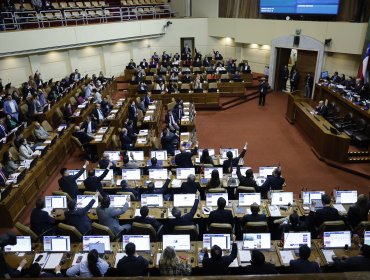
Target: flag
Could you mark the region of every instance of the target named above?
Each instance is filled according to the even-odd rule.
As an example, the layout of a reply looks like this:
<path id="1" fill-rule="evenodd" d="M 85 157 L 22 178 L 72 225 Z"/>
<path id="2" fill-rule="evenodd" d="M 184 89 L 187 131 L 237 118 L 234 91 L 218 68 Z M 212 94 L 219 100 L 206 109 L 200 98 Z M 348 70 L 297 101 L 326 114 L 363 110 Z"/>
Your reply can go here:
<path id="1" fill-rule="evenodd" d="M 367 80 L 368 70 L 369 63 L 370 51 L 370 44 L 369 42 L 367 49 L 365 53 L 364 58 L 359 68 L 358 74 L 358 78 L 362 79 L 363 80 Z"/>

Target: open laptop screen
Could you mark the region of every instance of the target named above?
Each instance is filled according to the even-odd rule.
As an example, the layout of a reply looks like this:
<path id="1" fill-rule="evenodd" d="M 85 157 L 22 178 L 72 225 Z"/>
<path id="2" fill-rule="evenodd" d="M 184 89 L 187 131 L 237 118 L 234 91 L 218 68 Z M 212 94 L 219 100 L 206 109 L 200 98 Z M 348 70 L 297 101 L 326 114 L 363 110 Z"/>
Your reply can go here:
<path id="1" fill-rule="evenodd" d="M 151 158 L 155 157 L 158 160 L 167 160 L 167 151 L 165 150 L 160 150 L 156 151 L 151 151 Z"/>
<path id="2" fill-rule="evenodd" d="M 369 245 L 370 247 L 370 231 L 365 231 L 364 234 L 364 244 Z"/>
<path id="3" fill-rule="evenodd" d="M 32 250 L 31 236 L 18 236 L 16 237 L 17 243 L 14 245 L 8 245 L 4 247 L 4 251 L 7 252 L 31 252 Z"/>
<path id="4" fill-rule="evenodd" d="M 142 194 L 141 197 L 141 206 L 156 207 L 163 207 L 163 195 L 161 194 Z"/>
<path id="5" fill-rule="evenodd" d="M 191 174 L 195 175 L 195 168 L 177 168 L 176 171 L 176 178 L 182 180 L 187 179 L 187 177 Z"/>
<path id="6" fill-rule="evenodd" d="M 51 208 L 62 209 L 67 208 L 67 200 L 66 196 L 45 196 L 45 208 Z"/>
<path id="7" fill-rule="evenodd" d="M 103 181 L 110 181 L 114 178 L 113 169 L 109 169 L 108 173 L 107 174 L 103 179 Z M 95 176 L 99 177 L 100 176 L 103 174 L 106 169 L 96 169 L 95 172 Z"/>
<path id="8" fill-rule="evenodd" d="M 123 250 L 127 244 L 130 243 L 134 243 L 136 248 L 136 251 L 150 251 L 151 249 L 150 240 L 150 236 L 148 235 L 123 235 L 122 239 L 123 241 Z"/>
<path id="9" fill-rule="evenodd" d="M 221 179 L 223 178 L 223 171 L 222 167 L 205 167 L 204 170 L 204 178 L 211 179 L 211 175 L 213 170 L 218 170 L 220 180 Z"/>
<path id="10" fill-rule="evenodd" d="M 214 245 L 218 245 L 222 250 L 230 250 L 231 246 L 231 241 L 230 234 L 203 234 L 203 247 L 209 249 L 211 249 Z"/>
<path id="11" fill-rule="evenodd" d="M 324 232 L 323 239 L 323 244 L 325 248 L 344 248 L 346 244 L 349 247 L 351 247 L 351 232 L 349 231 L 336 231 L 332 232 Z"/>
<path id="12" fill-rule="evenodd" d="M 195 198 L 195 194 L 174 194 L 174 196 L 173 203 L 174 207 L 192 207 L 194 204 Z"/>
<path id="13" fill-rule="evenodd" d="M 214 157 L 215 155 L 215 149 L 207 149 L 209 154 L 209 156 Z M 198 154 L 200 158 L 203 152 L 203 150 L 206 150 L 204 149 L 198 149 Z"/>
<path id="14" fill-rule="evenodd" d="M 228 151 L 232 152 L 233 156 L 233 158 L 238 157 L 239 154 L 238 149 L 228 148 L 224 148 L 220 149 L 220 154 L 223 159 L 227 159 L 227 153 Z"/>
<path id="15" fill-rule="evenodd" d="M 226 205 L 228 205 L 228 194 L 226 193 L 207 193 L 206 196 L 206 205 L 212 207 L 213 207 L 217 206 L 217 202 L 220 197 L 223 197 L 226 201 Z"/>
<path id="16" fill-rule="evenodd" d="M 110 207 L 117 207 L 115 208 L 123 207 L 126 203 L 127 202 L 129 207 L 131 206 L 130 203 L 130 195 L 109 195 L 110 201 Z"/>
<path id="17" fill-rule="evenodd" d="M 297 249 L 301 246 L 304 245 L 308 245 L 306 246 L 311 247 L 311 233 L 309 232 L 287 232 L 289 233 L 284 233 L 284 249 Z"/>
<path id="18" fill-rule="evenodd" d="M 95 201 L 92 207 L 93 208 L 97 208 L 98 206 L 98 197 L 93 195 L 77 195 L 77 205 L 76 203 L 77 208 L 83 208 L 87 206 L 93 198 Z"/>
<path id="19" fill-rule="evenodd" d="M 109 251 L 111 250 L 110 245 L 110 238 L 109 236 L 101 235 L 102 236 L 97 235 L 95 236 L 83 236 L 83 251 L 85 251 L 86 252 L 91 250 L 92 249 L 98 249 L 96 248 L 92 248 L 94 247 L 89 245 L 91 244 L 104 244 L 104 251 Z"/>
<path id="20" fill-rule="evenodd" d="M 173 247 L 175 250 L 180 251 L 186 251 L 190 250 L 191 246 L 190 239 L 190 235 L 163 235 L 163 249 L 164 249 L 169 246 Z"/>
<path id="21" fill-rule="evenodd" d="M 166 169 L 149 169 L 149 179 L 160 180 L 166 180 L 168 176 L 168 170 Z"/>
<path id="22" fill-rule="evenodd" d="M 320 199 L 321 201 L 321 196 L 326 193 L 323 191 L 303 191 L 302 190 L 301 195 L 303 202 L 303 204 L 311 204 L 311 200 L 314 199 Z"/>
<path id="23" fill-rule="evenodd" d="M 106 151 L 105 150 L 104 155 L 108 155 L 109 156 L 109 160 L 112 161 L 120 161 L 120 151 Z"/>
<path id="24" fill-rule="evenodd" d="M 242 245 L 243 250 L 262 249 L 270 249 L 271 243 L 271 234 L 269 233 L 244 233 L 243 236 L 243 247 Z"/>
<path id="25" fill-rule="evenodd" d="M 350 190 L 348 191 L 336 191 L 335 194 L 336 203 L 341 204 L 351 204 L 356 202 L 357 200 L 357 190 Z"/>
<path id="26" fill-rule="evenodd" d="M 43 241 L 44 251 L 47 252 L 69 252 L 70 250 L 70 236 L 45 236 L 43 237 Z"/>
<path id="27" fill-rule="evenodd" d="M 239 198 L 238 205 L 241 206 L 249 206 L 253 204 L 253 203 L 257 203 L 259 206 L 261 203 L 261 193 L 239 193 Z"/>
<path id="28" fill-rule="evenodd" d="M 127 154 L 129 154 L 131 160 L 131 153 L 132 155 L 134 160 L 139 161 L 143 161 L 144 159 L 144 151 L 131 151 Z"/>
<path id="29" fill-rule="evenodd" d="M 125 180 L 140 180 L 141 178 L 141 173 L 140 169 L 122 169 L 122 179 Z"/>
<path id="30" fill-rule="evenodd" d="M 80 177 L 78 177 L 76 181 L 81 181 L 85 180 L 87 176 L 86 175 L 86 170 L 85 170 Z M 71 175 L 75 175 L 81 170 L 68 170 L 68 173 Z"/>
<path id="31" fill-rule="evenodd" d="M 286 205 L 293 204 L 293 192 L 272 192 L 271 195 L 271 205 Z"/>
<path id="32" fill-rule="evenodd" d="M 266 167 L 260 167 L 259 170 L 259 176 L 264 177 L 268 177 L 266 176 L 272 175 L 273 171 L 278 167 L 264 166 Z"/>
<path id="33" fill-rule="evenodd" d="M 249 169 L 253 169 L 250 167 L 240 167 L 240 172 L 242 176 L 245 176 L 245 172 Z M 236 172 L 237 172 L 237 168 L 235 167 L 233 167 L 232 176 L 232 178 L 238 178 Z"/>

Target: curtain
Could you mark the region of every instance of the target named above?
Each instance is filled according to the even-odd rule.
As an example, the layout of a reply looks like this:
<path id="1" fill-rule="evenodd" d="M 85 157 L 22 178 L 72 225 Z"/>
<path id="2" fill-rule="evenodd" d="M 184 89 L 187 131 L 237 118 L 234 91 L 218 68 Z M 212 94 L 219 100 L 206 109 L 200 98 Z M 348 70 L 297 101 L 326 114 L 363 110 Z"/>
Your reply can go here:
<path id="1" fill-rule="evenodd" d="M 341 3 L 340 4 L 337 19 L 337 21 L 356 21 L 357 14 L 359 3 L 363 0 L 347 0 L 343 1 L 343 0 L 339 2 Z"/>
<path id="2" fill-rule="evenodd" d="M 240 0 L 239 5 L 239 10 L 238 17 L 241 18 L 260 18 L 259 9 L 260 0 Z"/>
<path id="3" fill-rule="evenodd" d="M 234 17 L 234 12 L 236 8 L 236 0 L 219 0 L 219 17 L 224 18 L 230 18 Z"/>

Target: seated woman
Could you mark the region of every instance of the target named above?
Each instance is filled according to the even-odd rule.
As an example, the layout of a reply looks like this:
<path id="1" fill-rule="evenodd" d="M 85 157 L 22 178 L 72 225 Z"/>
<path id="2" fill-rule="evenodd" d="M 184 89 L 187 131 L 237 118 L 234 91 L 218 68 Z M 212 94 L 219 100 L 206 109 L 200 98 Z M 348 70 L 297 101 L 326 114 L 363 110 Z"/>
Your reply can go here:
<path id="1" fill-rule="evenodd" d="M 26 139 L 22 138 L 19 141 L 19 156 L 21 160 L 25 160 L 34 158 L 33 153 L 33 151 L 31 147 L 27 142 Z"/>
<path id="2" fill-rule="evenodd" d="M 204 149 L 202 152 L 202 154 L 200 158 L 200 163 L 203 164 L 209 164 L 214 165 L 213 159 L 212 158 L 209 154 L 209 153 L 208 149 Z"/>
<path id="3" fill-rule="evenodd" d="M 363 194 L 362 194 L 358 196 L 356 203 L 350 206 L 349 210 L 348 208 L 347 221 L 348 225 L 354 229 L 363 221 L 367 221 L 368 219 L 369 205 L 369 201 L 367 196 Z"/>
<path id="4" fill-rule="evenodd" d="M 2 166 L 3 164 L 3 170 L 9 174 L 11 174 L 17 171 L 19 167 L 19 165 L 13 160 L 12 155 L 8 152 L 10 151 L 5 151 L 3 155 Z"/>
<path id="5" fill-rule="evenodd" d="M 7 113 L 5 123 L 7 127 L 8 131 L 10 131 L 17 127 L 18 125 L 19 127 L 19 122 L 15 118 L 8 114 Z"/>
<path id="6" fill-rule="evenodd" d="M 64 105 L 63 114 L 65 119 L 68 120 L 72 117 L 74 111 L 72 105 L 68 102 Z"/>
<path id="7" fill-rule="evenodd" d="M 207 182 L 206 189 L 217 188 L 218 188 L 222 187 L 222 183 L 219 177 L 219 173 L 217 169 L 213 169 L 211 175 L 211 179 Z"/>
<path id="8" fill-rule="evenodd" d="M 187 262 L 183 262 L 177 257 L 175 249 L 169 246 L 164 249 L 160 260 L 159 261 L 159 266 L 160 274 L 164 276 L 171 276 L 190 275 L 191 273 L 191 266 L 192 265 Z"/>
<path id="9" fill-rule="evenodd" d="M 66 271 L 66 275 L 70 277 L 74 277 L 78 275 L 82 278 L 95 277 L 100 277 L 104 276 L 107 271 L 109 267 L 109 264 L 104 260 L 100 258 L 99 257 L 97 250 L 93 249 L 88 253 L 87 260 L 75 265 L 71 267 Z"/>

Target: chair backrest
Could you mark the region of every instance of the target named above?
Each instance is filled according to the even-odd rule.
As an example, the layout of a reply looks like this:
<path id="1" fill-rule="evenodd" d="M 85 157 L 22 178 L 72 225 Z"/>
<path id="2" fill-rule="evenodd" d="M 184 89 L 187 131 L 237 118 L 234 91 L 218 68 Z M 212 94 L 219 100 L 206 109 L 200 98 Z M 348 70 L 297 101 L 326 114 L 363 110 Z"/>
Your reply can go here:
<path id="1" fill-rule="evenodd" d="M 70 236 L 71 240 L 71 242 L 81 242 L 82 240 L 82 234 L 73 226 L 68 225 L 63 223 L 59 223 L 58 226 L 58 231 L 59 231 L 61 235 L 65 235 Z"/>
<path id="2" fill-rule="evenodd" d="M 70 100 L 71 105 L 75 105 L 77 102 L 75 97 L 73 96 L 71 96 L 69 100 Z"/>
<path id="3" fill-rule="evenodd" d="M 29 227 L 19 222 L 16 222 L 15 224 L 15 228 L 17 228 L 19 232 L 23 235 L 30 236 L 32 241 L 35 242 L 37 242 L 39 240 L 39 236 Z"/>
<path id="4" fill-rule="evenodd" d="M 112 145 L 114 150 L 120 150 L 121 145 L 120 144 L 120 140 L 118 136 L 117 135 L 113 135 L 112 138 Z"/>
<path id="5" fill-rule="evenodd" d="M 48 132 L 52 132 L 53 130 L 53 129 L 47 120 L 44 120 L 41 124 L 42 127 Z"/>
<path id="6" fill-rule="evenodd" d="M 239 188 L 238 186 L 236 192 L 237 194 L 242 193 L 255 193 L 256 191 L 254 187 L 243 186 L 239 186 Z"/>
<path id="7" fill-rule="evenodd" d="M 267 222 L 247 222 L 243 230 L 243 232 L 250 233 L 268 233 L 269 231 L 268 225 Z"/>
<path id="8" fill-rule="evenodd" d="M 112 242 L 113 241 L 114 241 L 116 237 L 110 228 L 106 226 L 99 224 L 95 222 L 93 222 L 92 225 L 92 234 L 97 235 L 109 235 Z"/>
<path id="9" fill-rule="evenodd" d="M 231 224 L 223 223 L 211 223 L 209 227 L 209 233 L 222 234 L 231 234 L 233 233 L 233 229 Z"/>
<path id="10" fill-rule="evenodd" d="M 12 156 L 12 158 L 16 161 L 20 161 L 19 153 L 17 149 L 16 148 L 12 146 L 12 147 L 9 148 L 9 152 Z"/>
<path id="11" fill-rule="evenodd" d="M 71 136 L 71 139 L 74 144 L 75 145 L 82 151 L 84 151 L 84 149 L 81 143 L 78 138 L 77 138 L 73 136 Z"/>
<path id="12" fill-rule="evenodd" d="M 227 190 L 224 188 L 209 188 L 211 189 L 207 189 L 206 192 L 211 193 L 226 193 Z"/>
<path id="13" fill-rule="evenodd" d="M 70 201 L 72 200 L 71 196 L 67 193 L 62 191 L 54 191 L 53 190 L 52 195 L 59 196 L 66 196 L 67 200 Z"/>
<path id="14" fill-rule="evenodd" d="M 324 232 L 335 231 L 343 231 L 347 229 L 347 227 L 344 221 L 340 220 L 336 220 L 338 221 L 329 221 L 323 222 L 319 229 L 320 236 L 322 236 Z"/>
<path id="15" fill-rule="evenodd" d="M 175 226 L 173 232 L 173 234 L 181 234 L 190 235 L 191 242 L 192 241 L 198 241 L 198 228 L 194 225 L 188 225 L 186 226 Z"/>
<path id="16" fill-rule="evenodd" d="M 161 148 L 161 142 L 159 138 L 157 137 L 152 137 L 151 139 L 152 147 L 157 150 L 160 150 Z"/>
<path id="17" fill-rule="evenodd" d="M 168 110 L 172 110 L 175 106 L 176 105 L 176 101 L 172 101 L 174 102 L 171 102 L 167 104 L 167 108 Z"/>
<path id="18" fill-rule="evenodd" d="M 357 120 L 356 123 L 356 127 L 360 130 L 365 130 L 366 126 L 366 121 L 363 119 L 361 118 Z"/>
<path id="19" fill-rule="evenodd" d="M 157 242 L 157 234 L 154 228 L 149 224 L 137 223 L 139 222 L 133 222 L 132 227 L 132 234 L 135 235 L 149 235 L 150 237 L 150 241 L 153 242 Z"/>
<path id="20" fill-rule="evenodd" d="M 137 110 L 138 120 L 142 120 L 144 117 L 143 112 L 141 110 Z"/>

